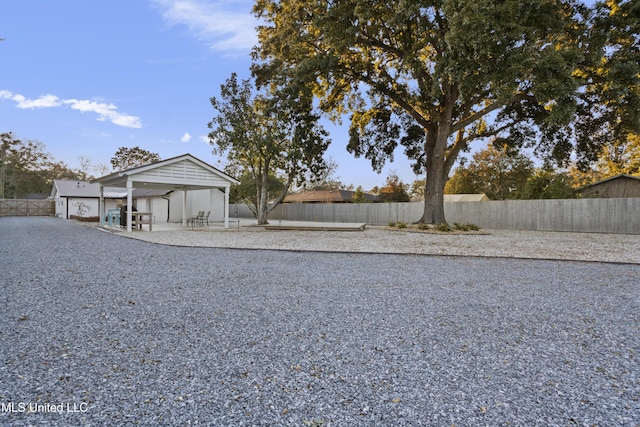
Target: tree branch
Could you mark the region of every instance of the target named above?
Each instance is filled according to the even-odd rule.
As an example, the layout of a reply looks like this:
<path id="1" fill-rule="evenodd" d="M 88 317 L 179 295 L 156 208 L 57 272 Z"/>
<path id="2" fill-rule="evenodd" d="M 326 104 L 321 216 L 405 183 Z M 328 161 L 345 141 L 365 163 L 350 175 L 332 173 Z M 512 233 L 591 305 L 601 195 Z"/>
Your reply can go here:
<path id="1" fill-rule="evenodd" d="M 536 102 L 536 97 L 526 94 L 522 93 L 516 95 L 506 102 L 496 101 L 482 109 L 472 114 L 466 118 L 461 120 L 457 123 L 451 127 L 452 133 L 460 130 L 473 123 L 488 114 L 504 106 L 508 105 L 525 100 L 533 102 Z"/>

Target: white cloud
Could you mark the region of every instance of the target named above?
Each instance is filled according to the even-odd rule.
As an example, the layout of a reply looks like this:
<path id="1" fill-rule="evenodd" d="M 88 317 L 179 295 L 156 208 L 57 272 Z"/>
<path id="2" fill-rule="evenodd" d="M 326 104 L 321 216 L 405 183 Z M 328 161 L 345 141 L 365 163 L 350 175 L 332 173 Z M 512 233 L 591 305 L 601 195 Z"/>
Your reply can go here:
<path id="1" fill-rule="evenodd" d="M 139 117 L 119 112 L 117 107 L 113 104 L 101 103 L 89 100 L 67 99 L 61 99 L 54 95 L 48 94 L 32 100 L 27 98 L 20 94 L 15 94 L 6 90 L 0 90 L 0 99 L 7 99 L 12 100 L 17 103 L 17 108 L 24 109 L 49 108 L 67 105 L 72 109 L 82 112 L 91 112 L 98 115 L 97 121 L 109 121 L 116 125 L 129 128 L 141 128 L 142 125 Z"/>
<path id="2" fill-rule="evenodd" d="M 181 137 L 180 141 L 184 143 L 186 143 L 190 141 L 192 137 L 188 132 L 184 132 L 186 133 Z"/>
<path id="3" fill-rule="evenodd" d="M 10 91 L 2 90 L 0 93 L 0 98 L 12 100 L 17 103 L 17 108 L 24 109 L 28 109 L 45 108 L 56 107 L 61 105 L 58 97 L 54 95 L 48 94 L 32 100 L 27 98 L 22 95 L 18 94 L 14 94 Z"/>
<path id="4" fill-rule="evenodd" d="M 224 51 L 233 50 L 250 50 L 257 42 L 257 37 L 255 29 L 258 20 L 250 13 L 253 2 L 249 1 L 199 0 L 152 0 L 161 9 L 163 18 L 171 25 L 186 25 L 191 33 L 198 39 L 211 45 L 214 50 Z"/>
<path id="5" fill-rule="evenodd" d="M 208 135 L 202 135 L 200 136 L 199 137 L 200 141 L 206 144 L 209 144 L 210 142 Z"/>
<path id="6" fill-rule="evenodd" d="M 63 100 L 64 104 L 70 105 L 71 108 L 82 112 L 92 112 L 98 114 L 98 120 L 103 121 L 107 120 L 119 126 L 130 128 L 141 128 L 142 125 L 139 117 L 118 112 L 116 106 L 112 104 L 100 103 L 94 101 L 71 99 Z"/>

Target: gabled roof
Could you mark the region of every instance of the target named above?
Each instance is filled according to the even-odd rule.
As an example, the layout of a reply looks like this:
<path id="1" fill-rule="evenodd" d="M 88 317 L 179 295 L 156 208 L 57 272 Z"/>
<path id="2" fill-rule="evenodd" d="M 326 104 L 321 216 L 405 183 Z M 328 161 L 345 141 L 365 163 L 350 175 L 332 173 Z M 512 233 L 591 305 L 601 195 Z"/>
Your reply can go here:
<path id="1" fill-rule="evenodd" d="M 52 198 L 57 196 L 64 197 L 86 197 L 88 198 L 99 197 L 99 184 L 92 184 L 86 181 L 72 180 L 54 180 L 51 195 Z"/>
<path id="2" fill-rule="evenodd" d="M 620 174 L 600 180 L 586 185 L 580 188 L 580 190 L 584 189 L 601 184 L 614 180 L 623 179 L 631 179 L 640 181 L 640 177 L 627 174 Z"/>
<path id="3" fill-rule="evenodd" d="M 220 187 L 240 183 L 236 179 L 190 154 L 185 154 L 180 156 L 117 172 L 92 180 L 91 183 L 121 187 L 125 187 L 128 181 L 135 182 L 138 188 L 154 188 L 191 189 Z"/>
<path id="4" fill-rule="evenodd" d="M 307 191 L 288 195 L 284 198 L 283 203 L 354 203 L 353 199 L 354 191 L 342 190 L 315 190 L 313 191 Z M 365 193 L 365 199 L 369 202 L 379 202 L 380 200 L 377 196 Z"/>

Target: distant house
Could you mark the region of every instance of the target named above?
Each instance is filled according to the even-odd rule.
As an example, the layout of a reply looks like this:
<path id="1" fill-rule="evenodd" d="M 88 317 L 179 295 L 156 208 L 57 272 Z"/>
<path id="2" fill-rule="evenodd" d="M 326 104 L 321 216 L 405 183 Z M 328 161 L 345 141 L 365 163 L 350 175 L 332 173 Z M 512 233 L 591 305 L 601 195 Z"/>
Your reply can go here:
<path id="1" fill-rule="evenodd" d="M 619 198 L 640 197 L 640 177 L 624 174 L 620 174 L 615 176 L 604 179 L 585 186 L 580 189 L 579 190 L 583 198 Z"/>
<path id="2" fill-rule="evenodd" d="M 444 202 L 468 202 L 487 201 L 491 200 L 483 193 L 477 194 L 444 194 Z"/>
<path id="3" fill-rule="evenodd" d="M 354 191 L 342 190 L 316 190 L 312 191 L 307 191 L 288 195 L 284 198 L 283 203 L 354 203 Z M 375 195 L 365 193 L 364 196 L 366 201 L 376 203 L 381 201 L 379 197 Z"/>

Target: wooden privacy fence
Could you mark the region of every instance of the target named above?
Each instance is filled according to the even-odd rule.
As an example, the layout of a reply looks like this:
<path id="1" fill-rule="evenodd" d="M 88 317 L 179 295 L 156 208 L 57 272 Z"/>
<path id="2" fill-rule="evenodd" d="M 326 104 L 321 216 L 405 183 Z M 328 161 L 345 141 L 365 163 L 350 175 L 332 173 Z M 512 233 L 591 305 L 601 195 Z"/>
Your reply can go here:
<path id="1" fill-rule="evenodd" d="M 447 220 L 451 223 L 473 223 L 485 229 L 498 229 L 555 231 L 640 234 L 640 198 L 596 199 L 488 201 L 472 202 L 453 202 L 445 203 L 445 212 Z M 365 223 L 372 225 L 383 225 L 399 221 L 410 223 L 418 220 L 423 212 L 423 202 L 406 203 L 321 204 L 280 204 L 269 215 L 270 220 Z M 253 216 L 245 205 L 230 205 L 230 215 L 245 218 Z"/>
<path id="2" fill-rule="evenodd" d="M 50 216 L 54 215 L 55 209 L 55 200 L 41 200 L 19 199 L 0 199 L 0 216 Z"/>

